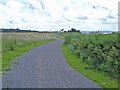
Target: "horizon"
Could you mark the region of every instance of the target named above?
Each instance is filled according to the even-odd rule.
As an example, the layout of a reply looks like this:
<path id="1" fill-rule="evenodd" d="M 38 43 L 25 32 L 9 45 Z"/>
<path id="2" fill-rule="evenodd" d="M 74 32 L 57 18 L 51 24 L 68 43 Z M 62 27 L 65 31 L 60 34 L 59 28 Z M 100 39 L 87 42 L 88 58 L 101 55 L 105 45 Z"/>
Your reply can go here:
<path id="1" fill-rule="evenodd" d="M 0 30 L 4 29 L 2 30 L 6 29 L 10 30 L 8 29 L 12 29 L 17 30 L 15 29 L 30 31 L 28 30 L 32 31 L 45 32 L 55 32 L 53 31 L 57 32 L 56 31 L 60 32 L 61 30 L 55 30 L 57 31 L 53 30 L 55 31 L 49 30 L 35 30 L 25 29 L 13 28 L 0 28 Z M 94 32 L 98 31 L 103 32 L 118 32 L 118 30 L 78 30 L 81 32 Z M 64 31 L 68 31 L 70 30 L 62 30 Z M 71 29 L 72 29 L 71 27 L 70 31 Z M 74 29 L 75 29 L 75 28 L 74 27 Z M 77 29 L 76 28 L 76 30 L 77 30 Z"/>

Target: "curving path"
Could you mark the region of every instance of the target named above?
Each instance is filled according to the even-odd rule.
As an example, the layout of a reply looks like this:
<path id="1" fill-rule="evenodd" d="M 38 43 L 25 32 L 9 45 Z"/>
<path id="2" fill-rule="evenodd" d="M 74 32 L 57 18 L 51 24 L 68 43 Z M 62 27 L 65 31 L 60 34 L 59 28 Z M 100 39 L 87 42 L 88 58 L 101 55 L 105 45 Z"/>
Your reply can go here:
<path id="1" fill-rule="evenodd" d="M 58 39 L 56 41 L 45 44 L 44 44 L 33 49 L 20 57 L 19 58 L 19 64 L 15 65 L 18 67 L 12 69 L 11 71 L 5 73 L 3 80 L 2 78 L 3 83 L 2 84 L 4 88 L 8 87 L 9 88 L 100 88 L 99 86 L 84 76 L 75 71 L 69 66 L 67 64 L 63 54 L 62 55 L 61 49 L 61 45 L 63 41 Z"/>

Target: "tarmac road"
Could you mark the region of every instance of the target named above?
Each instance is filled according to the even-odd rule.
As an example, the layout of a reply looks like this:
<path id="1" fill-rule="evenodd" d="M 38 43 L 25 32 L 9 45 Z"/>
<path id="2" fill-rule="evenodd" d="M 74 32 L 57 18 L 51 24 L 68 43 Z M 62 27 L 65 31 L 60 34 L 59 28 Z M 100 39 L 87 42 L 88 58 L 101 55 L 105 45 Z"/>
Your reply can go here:
<path id="1" fill-rule="evenodd" d="M 80 74 L 74 70 L 67 64 L 64 56 L 61 51 L 61 45 L 63 41 L 59 39 L 55 40 L 57 41 L 47 43 L 37 47 L 31 50 L 25 54 L 19 57 L 19 64 L 14 65 L 17 66 L 10 71 L 6 72 L 2 80 L 2 84 L 3 88 L 7 88 L 5 87 L 12 88 L 100 88 L 99 86 L 92 81 L 87 78 L 81 74 Z"/>

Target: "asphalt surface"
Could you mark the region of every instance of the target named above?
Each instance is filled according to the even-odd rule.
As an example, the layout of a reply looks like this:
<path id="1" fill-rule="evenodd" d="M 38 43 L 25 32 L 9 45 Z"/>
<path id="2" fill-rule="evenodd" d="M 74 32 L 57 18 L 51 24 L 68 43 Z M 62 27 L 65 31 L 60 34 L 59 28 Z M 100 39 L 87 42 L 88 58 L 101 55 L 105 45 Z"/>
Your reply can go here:
<path id="1" fill-rule="evenodd" d="M 45 44 L 44 44 L 33 49 L 23 55 L 19 57 L 18 64 L 12 65 L 15 66 L 12 70 L 6 72 L 2 80 L 2 84 L 3 88 L 100 88 L 99 86 L 92 81 L 87 78 L 81 74 L 80 74 L 74 70 L 67 64 L 64 56 L 61 51 L 61 45 L 63 41 L 58 39 L 56 41 Z"/>

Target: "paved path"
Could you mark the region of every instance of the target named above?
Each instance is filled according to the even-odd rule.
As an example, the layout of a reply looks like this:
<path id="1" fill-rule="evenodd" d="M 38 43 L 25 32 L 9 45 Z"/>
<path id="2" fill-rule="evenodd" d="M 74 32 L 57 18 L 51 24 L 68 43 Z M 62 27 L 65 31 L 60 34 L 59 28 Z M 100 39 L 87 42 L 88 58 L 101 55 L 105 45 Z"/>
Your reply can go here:
<path id="1" fill-rule="evenodd" d="M 45 44 L 44 44 L 33 49 L 25 54 L 21 57 L 19 59 L 19 63 L 15 69 L 14 67 L 11 71 L 7 72 L 3 79 L 3 87 L 16 88 L 98 88 L 100 87 L 93 82 L 84 76 L 75 71 L 69 66 L 68 66 L 64 57 L 61 51 L 61 48 L 62 40 L 58 40 L 60 39 L 56 40 L 56 41 Z"/>

